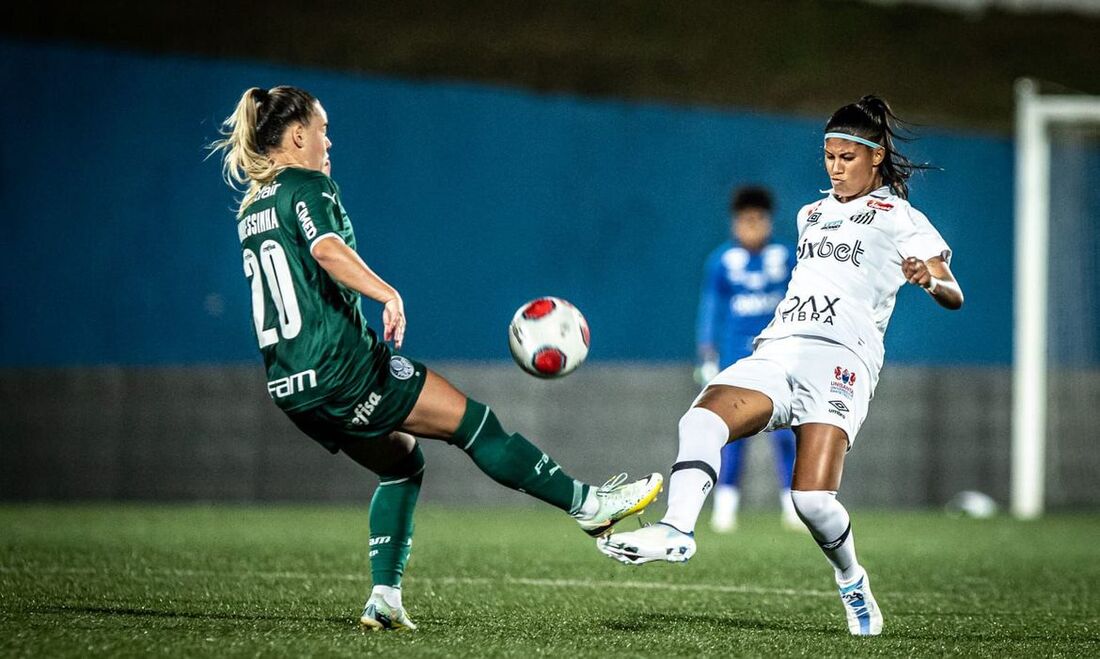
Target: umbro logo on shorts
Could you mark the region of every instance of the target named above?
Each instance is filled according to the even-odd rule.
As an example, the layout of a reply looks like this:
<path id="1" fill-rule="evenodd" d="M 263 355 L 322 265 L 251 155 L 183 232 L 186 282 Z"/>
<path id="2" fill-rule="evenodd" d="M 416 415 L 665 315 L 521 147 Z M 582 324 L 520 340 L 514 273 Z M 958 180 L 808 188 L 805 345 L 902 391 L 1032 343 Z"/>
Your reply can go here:
<path id="1" fill-rule="evenodd" d="M 838 400 L 829 400 L 829 404 L 838 411 L 845 413 L 851 411 L 842 401 Z"/>

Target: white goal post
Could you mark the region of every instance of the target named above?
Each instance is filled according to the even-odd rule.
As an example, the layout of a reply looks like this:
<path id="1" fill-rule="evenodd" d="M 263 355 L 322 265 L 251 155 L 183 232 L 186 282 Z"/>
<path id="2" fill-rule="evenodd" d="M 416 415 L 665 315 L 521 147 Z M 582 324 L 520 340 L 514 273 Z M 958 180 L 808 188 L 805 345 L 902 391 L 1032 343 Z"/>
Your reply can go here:
<path id="1" fill-rule="evenodd" d="M 1027 519 L 1039 518 L 1044 508 L 1047 414 L 1048 298 L 1050 202 L 1050 129 L 1054 124 L 1100 123 L 1100 97 L 1068 95 L 1041 95 L 1034 79 L 1019 79 L 1016 84 L 1016 131 L 1014 327 L 1011 509 L 1016 518 Z"/>

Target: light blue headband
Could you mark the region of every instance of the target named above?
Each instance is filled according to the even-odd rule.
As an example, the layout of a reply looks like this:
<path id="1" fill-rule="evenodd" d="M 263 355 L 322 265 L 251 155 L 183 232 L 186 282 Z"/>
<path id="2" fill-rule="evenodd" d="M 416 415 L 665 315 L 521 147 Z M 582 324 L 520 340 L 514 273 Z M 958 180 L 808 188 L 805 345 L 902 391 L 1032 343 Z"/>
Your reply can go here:
<path id="1" fill-rule="evenodd" d="M 835 138 L 852 141 L 869 147 L 873 149 L 882 148 L 882 145 L 857 136 L 844 133 L 830 132 L 824 135 L 824 139 Z"/>

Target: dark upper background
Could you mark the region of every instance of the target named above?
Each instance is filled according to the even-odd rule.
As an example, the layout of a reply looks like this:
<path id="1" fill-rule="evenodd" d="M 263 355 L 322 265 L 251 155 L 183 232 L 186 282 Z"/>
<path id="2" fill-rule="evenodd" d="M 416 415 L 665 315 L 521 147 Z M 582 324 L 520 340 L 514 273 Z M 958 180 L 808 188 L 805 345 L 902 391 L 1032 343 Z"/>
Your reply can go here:
<path id="1" fill-rule="evenodd" d="M 1048 88 L 1100 93 L 1100 16 L 1052 12 L 1020 14 L 995 10 L 968 14 L 911 6 L 888 7 L 840 0 L 707 0 L 677 1 L 573 0 L 509 2 L 504 0 L 320 2 L 269 0 L 262 2 L 73 2 L 45 0 L 22 4 L 0 22 L 0 35 L 108 44 L 146 52 L 196 54 L 431 79 L 463 79 L 588 95 L 782 111 L 815 118 L 869 91 L 884 95 L 919 122 L 1003 132 L 1011 129 L 1013 98 L 1008 91 L 1017 76 L 1032 76 L 1048 82 Z"/>

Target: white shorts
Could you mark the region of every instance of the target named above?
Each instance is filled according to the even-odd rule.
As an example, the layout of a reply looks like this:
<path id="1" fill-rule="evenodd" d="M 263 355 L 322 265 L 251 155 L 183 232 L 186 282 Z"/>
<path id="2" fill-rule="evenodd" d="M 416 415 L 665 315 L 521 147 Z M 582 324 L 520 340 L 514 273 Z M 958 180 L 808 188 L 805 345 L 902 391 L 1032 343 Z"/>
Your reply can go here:
<path id="1" fill-rule="evenodd" d="M 708 385 L 730 385 L 761 392 L 770 398 L 773 404 L 772 416 L 766 430 L 812 423 L 822 423 L 839 427 L 847 433 L 849 450 L 867 414 L 871 381 L 866 366 L 853 352 L 841 344 L 813 337 L 791 336 L 761 342 L 751 355 L 736 362 L 718 374 Z"/>

